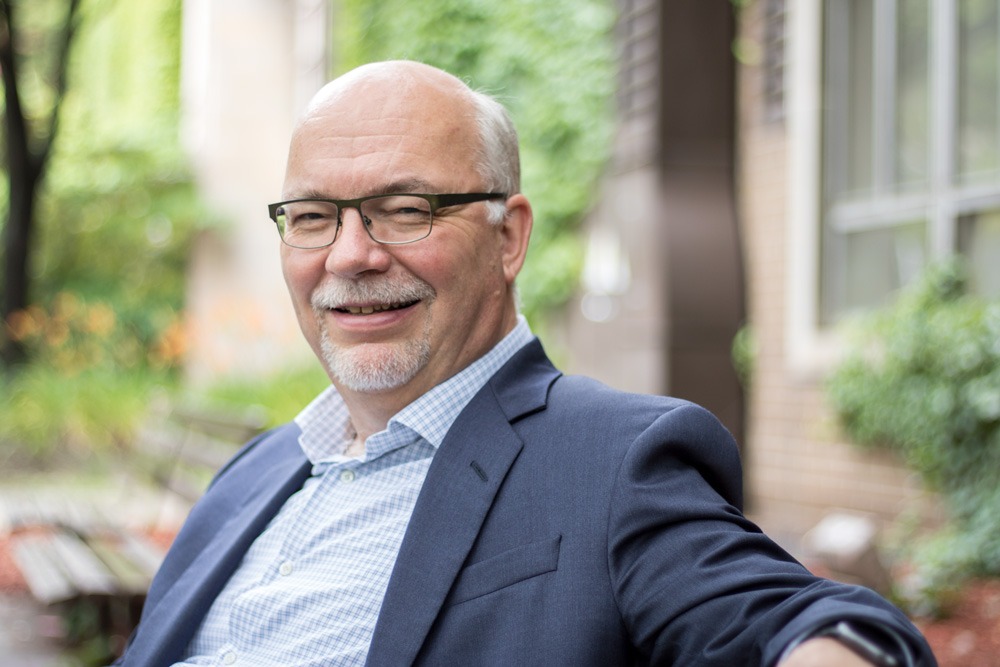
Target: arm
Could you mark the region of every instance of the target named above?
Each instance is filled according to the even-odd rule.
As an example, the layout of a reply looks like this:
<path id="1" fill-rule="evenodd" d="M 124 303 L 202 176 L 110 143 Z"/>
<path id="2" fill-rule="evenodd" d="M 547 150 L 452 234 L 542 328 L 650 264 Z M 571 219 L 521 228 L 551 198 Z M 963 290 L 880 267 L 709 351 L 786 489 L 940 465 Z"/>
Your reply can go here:
<path id="1" fill-rule="evenodd" d="M 868 589 L 837 583 L 814 576 L 741 515 L 741 470 L 738 453 L 732 438 L 710 414 L 696 406 L 682 405 L 661 416 L 631 444 L 619 470 L 609 526 L 609 563 L 620 612 L 636 647 L 655 664 L 747 664 L 776 665 L 788 646 L 799 638 L 846 620 L 862 627 L 884 630 L 902 638 L 920 666 L 936 664 L 923 638 L 900 611 Z M 858 656 L 845 646 L 825 647 L 834 642 L 811 642 L 788 654 L 784 667 L 832 650 L 835 665 L 842 647 L 850 659 Z"/>

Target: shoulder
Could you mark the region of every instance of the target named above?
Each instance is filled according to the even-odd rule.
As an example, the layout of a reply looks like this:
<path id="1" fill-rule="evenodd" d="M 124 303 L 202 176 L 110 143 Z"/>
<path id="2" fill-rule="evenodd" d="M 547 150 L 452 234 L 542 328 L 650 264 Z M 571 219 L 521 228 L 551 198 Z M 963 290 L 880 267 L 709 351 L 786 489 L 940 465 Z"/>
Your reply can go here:
<path id="1" fill-rule="evenodd" d="M 647 431 L 671 433 L 679 437 L 700 440 L 704 438 L 730 440 L 731 436 L 714 415 L 703 407 L 686 400 L 669 396 L 633 393 L 615 389 L 589 377 L 564 375 L 554 382 L 549 393 L 546 411 L 550 417 L 572 420 L 580 424 L 601 423 L 623 435 L 630 434 L 637 438 Z"/>
<path id="2" fill-rule="evenodd" d="M 292 458 L 304 458 L 302 451 L 297 442 L 302 430 L 294 423 L 290 422 L 260 434 L 241 447 L 233 456 L 216 474 L 210 487 L 216 485 L 221 478 L 239 474 L 245 471 L 254 474 L 259 474 L 259 470 L 266 469 Z"/>
<path id="3" fill-rule="evenodd" d="M 674 397 L 631 393 L 613 389 L 591 378 L 563 375 L 551 385 L 545 409 L 526 420 L 521 432 L 537 436 L 542 432 L 567 434 L 573 451 L 604 460 L 618 471 L 621 482 L 644 484 L 663 475 L 678 476 L 683 471 L 705 482 L 731 504 L 742 505 L 742 466 L 738 446 L 730 433 L 711 412 L 692 402 Z M 537 422 L 537 430 L 532 429 L 532 422 Z"/>

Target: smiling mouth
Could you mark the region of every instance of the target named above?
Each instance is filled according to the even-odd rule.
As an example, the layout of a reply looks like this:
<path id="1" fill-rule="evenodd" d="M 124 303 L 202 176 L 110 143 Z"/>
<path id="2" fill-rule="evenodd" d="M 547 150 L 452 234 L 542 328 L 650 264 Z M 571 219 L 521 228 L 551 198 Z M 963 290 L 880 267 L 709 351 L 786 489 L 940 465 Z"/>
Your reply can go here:
<path id="1" fill-rule="evenodd" d="M 396 304 L 377 304 L 361 306 L 343 306 L 332 309 L 338 312 L 354 315 L 370 315 L 370 314 L 396 310 L 407 308 L 419 302 L 415 300 Z"/>

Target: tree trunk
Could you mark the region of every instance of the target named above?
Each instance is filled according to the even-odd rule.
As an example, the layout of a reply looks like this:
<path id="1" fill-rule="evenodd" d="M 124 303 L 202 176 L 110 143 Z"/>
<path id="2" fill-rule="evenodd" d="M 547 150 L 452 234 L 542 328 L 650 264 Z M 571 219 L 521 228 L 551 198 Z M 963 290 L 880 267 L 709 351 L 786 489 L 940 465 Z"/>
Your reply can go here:
<path id="1" fill-rule="evenodd" d="M 12 2 L 0 0 L 0 69 L 5 97 L 4 125 L 9 191 L 9 213 L 2 237 L 4 265 L 2 292 L 0 298 L 0 362 L 8 366 L 25 360 L 25 346 L 10 336 L 6 325 L 11 316 L 29 305 L 31 274 L 31 260 L 35 222 L 35 208 L 40 181 L 54 141 L 58 125 L 59 108 L 65 92 L 68 55 L 74 32 L 79 0 L 69 0 L 65 22 L 60 32 L 53 74 L 54 100 L 46 131 L 33 149 L 26 116 L 22 107 L 17 75 L 18 66 L 14 40 L 16 32 Z"/>
<path id="2" fill-rule="evenodd" d="M 3 235 L 4 261 L 3 292 L 0 296 L 0 322 L 6 324 L 12 314 L 26 307 L 28 303 L 28 278 L 30 269 L 28 251 L 30 244 L 33 201 L 36 180 L 29 147 L 26 126 L 17 83 L 17 66 L 14 48 L 11 6 L 4 0 L 0 4 L 0 70 L 2 74 L 5 97 L 4 127 L 6 142 L 6 164 L 8 172 L 9 209 Z M 12 339 L 5 325 L 0 357 L 6 366 L 24 358 L 23 345 Z"/>

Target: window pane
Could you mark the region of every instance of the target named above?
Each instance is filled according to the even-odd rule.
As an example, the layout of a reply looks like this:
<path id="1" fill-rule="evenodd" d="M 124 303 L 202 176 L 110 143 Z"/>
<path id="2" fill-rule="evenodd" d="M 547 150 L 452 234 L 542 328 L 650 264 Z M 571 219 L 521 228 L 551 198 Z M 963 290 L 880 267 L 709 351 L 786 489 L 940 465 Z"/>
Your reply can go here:
<path id="1" fill-rule="evenodd" d="M 831 0 L 826 3 L 824 47 L 824 103 L 823 107 L 825 196 L 828 202 L 855 197 L 858 193 L 869 194 L 873 188 L 873 115 L 872 111 L 873 45 L 873 3 L 869 0 Z"/>
<path id="2" fill-rule="evenodd" d="M 958 126 L 957 161 L 960 183 L 996 177 L 1000 166 L 1000 74 L 998 70 L 998 0 L 959 0 L 958 68 Z"/>
<path id="3" fill-rule="evenodd" d="M 930 106 L 929 87 L 930 83 L 929 68 L 930 49 L 928 0 L 907 0 L 897 4 L 897 46 L 896 120 L 895 180 L 898 188 L 905 190 L 926 184 L 929 168 L 929 114 Z"/>
<path id="4" fill-rule="evenodd" d="M 911 222 L 895 227 L 861 231 L 843 234 L 829 233 L 824 248 L 822 323 L 829 324 L 854 311 L 872 309 L 888 303 L 895 292 L 917 278 L 927 263 L 925 223 Z"/>
<path id="5" fill-rule="evenodd" d="M 873 185 L 873 149 L 875 145 L 873 138 L 873 71 L 874 67 L 873 40 L 874 4 L 869 0 L 851 0 L 850 36 L 847 48 L 849 62 L 849 110 L 848 129 L 849 133 L 848 188 L 852 191 L 869 191 Z"/>
<path id="6" fill-rule="evenodd" d="M 969 259 L 971 286 L 975 293 L 991 298 L 1000 298 L 1000 210 L 962 217 L 959 222 L 959 250 Z"/>

